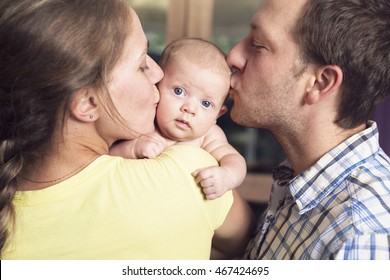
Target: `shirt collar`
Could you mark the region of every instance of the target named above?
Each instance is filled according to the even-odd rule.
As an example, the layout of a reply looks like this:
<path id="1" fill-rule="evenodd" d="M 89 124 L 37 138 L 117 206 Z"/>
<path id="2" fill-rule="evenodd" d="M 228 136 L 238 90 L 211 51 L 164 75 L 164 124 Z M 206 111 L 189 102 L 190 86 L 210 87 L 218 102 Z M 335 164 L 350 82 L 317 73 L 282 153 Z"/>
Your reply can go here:
<path id="1" fill-rule="evenodd" d="M 302 214 L 318 205 L 325 197 L 341 184 L 352 171 L 365 162 L 371 157 L 379 151 L 379 138 L 377 126 L 375 122 L 369 121 L 366 129 L 352 136 L 326 154 L 314 165 L 296 177 L 290 182 L 289 187 L 290 191 L 294 198 L 300 210 L 300 214 Z"/>

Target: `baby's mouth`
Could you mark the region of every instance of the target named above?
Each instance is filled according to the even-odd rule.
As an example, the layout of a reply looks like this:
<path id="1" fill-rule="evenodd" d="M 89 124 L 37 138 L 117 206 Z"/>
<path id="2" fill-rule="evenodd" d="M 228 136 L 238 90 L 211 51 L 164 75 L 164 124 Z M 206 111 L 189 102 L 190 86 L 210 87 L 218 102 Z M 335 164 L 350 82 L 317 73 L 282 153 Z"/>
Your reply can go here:
<path id="1" fill-rule="evenodd" d="M 190 126 L 189 122 L 181 119 L 176 119 L 176 123 L 181 127 L 188 128 L 190 128 Z"/>

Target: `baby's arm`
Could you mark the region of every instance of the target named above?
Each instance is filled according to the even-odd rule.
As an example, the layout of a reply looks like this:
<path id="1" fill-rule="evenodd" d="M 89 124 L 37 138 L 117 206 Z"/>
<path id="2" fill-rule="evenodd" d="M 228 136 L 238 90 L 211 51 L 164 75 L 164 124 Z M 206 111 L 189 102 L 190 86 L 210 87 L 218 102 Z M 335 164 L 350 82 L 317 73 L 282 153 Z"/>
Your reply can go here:
<path id="1" fill-rule="evenodd" d="M 168 145 L 166 140 L 156 131 L 152 133 L 147 135 L 143 135 L 135 139 L 131 140 L 126 140 L 121 142 L 114 145 L 110 148 L 110 155 L 119 156 L 126 158 L 134 159 L 147 158 L 154 158 L 160 154 Z"/>
<path id="2" fill-rule="evenodd" d="M 202 148 L 209 152 L 219 162 L 220 166 L 218 167 L 210 167 L 198 170 L 192 174 L 196 179 L 196 180 L 202 187 L 205 194 L 208 199 L 214 199 L 220 196 L 228 190 L 238 187 L 244 180 L 246 173 L 246 163 L 244 158 L 229 144 L 225 135 L 221 128 L 215 124 L 204 138 Z"/>

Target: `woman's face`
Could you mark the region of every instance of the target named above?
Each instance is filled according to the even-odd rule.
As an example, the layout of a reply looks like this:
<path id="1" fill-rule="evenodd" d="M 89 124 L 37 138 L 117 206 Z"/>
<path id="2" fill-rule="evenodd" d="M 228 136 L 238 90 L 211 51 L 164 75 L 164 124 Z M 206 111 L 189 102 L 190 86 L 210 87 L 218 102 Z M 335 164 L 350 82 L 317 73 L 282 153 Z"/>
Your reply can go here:
<path id="1" fill-rule="evenodd" d="M 118 64 L 113 71 L 108 87 L 109 93 L 116 109 L 124 121 L 123 125 L 118 118 L 110 119 L 104 127 L 104 135 L 112 139 L 106 139 L 109 143 L 121 139 L 132 139 L 142 134 L 151 133 L 154 129 L 154 120 L 156 112 L 156 107 L 159 100 L 159 93 L 155 84 L 159 82 L 163 77 L 163 73 L 161 69 L 147 54 L 148 43 L 138 17 L 132 9 L 132 26 L 129 37 L 125 45 L 124 52 Z"/>

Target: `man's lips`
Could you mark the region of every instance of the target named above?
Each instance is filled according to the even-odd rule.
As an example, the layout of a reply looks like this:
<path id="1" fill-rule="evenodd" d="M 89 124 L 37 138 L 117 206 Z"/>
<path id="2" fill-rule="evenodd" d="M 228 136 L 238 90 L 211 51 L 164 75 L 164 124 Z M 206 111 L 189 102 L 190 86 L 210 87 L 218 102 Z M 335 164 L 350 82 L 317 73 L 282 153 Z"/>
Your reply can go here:
<path id="1" fill-rule="evenodd" d="M 233 97 L 236 93 L 236 90 L 232 87 L 230 87 L 229 92 L 229 97 Z"/>

